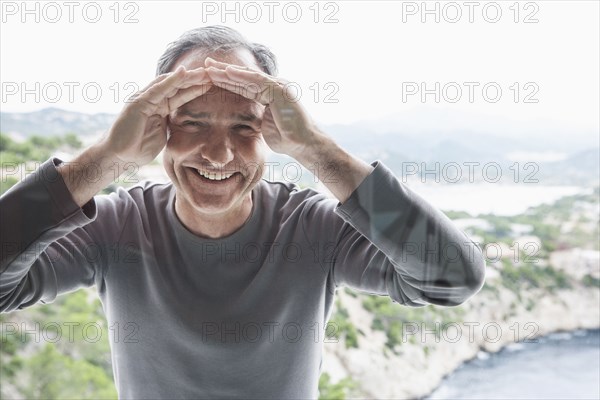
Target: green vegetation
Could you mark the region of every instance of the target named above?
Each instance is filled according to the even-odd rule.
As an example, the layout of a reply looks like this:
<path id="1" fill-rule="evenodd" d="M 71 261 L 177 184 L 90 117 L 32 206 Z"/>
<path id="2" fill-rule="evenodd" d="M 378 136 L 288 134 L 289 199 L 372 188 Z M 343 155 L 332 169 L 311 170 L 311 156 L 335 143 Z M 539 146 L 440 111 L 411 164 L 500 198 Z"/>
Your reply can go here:
<path id="1" fill-rule="evenodd" d="M 590 275 L 591 274 L 587 274 L 582 278 L 582 283 L 587 287 L 591 287 L 600 288 L 600 279 L 597 278 Z"/>
<path id="2" fill-rule="evenodd" d="M 588 217 L 580 213 L 581 204 L 593 205 L 597 207 L 598 203 L 600 188 L 596 187 L 592 194 L 582 194 L 564 197 L 551 204 L 543 204 L 530 208 L 522 214 L 513 216 L 497 216 L 493 214 L 480 214 L 476 218 L 482 219 L 492 224 L 492 229 L 488 230 L 473 227 L 466 229 L 467 233 L 483 237 L 483 244 L 505 242 L 510 246 L 515 239 L 511 230 L 511 223 L 529 225 L 533 228 L 529 235 L 537 236 L 541 242 L 541 249 L 536 254 L 536 258 L 547 258 L 552 251 L 579 247 L 600 250 L 600 243 L 597 239 L 600 235 L 600 228 L 596 222 L 592 232 L 582 229 L 581 223 L 595 224 Z M 576 223 L 573 228 L 565 232 L 560 230 L 564 228 L 565 222 L 572 220 Z M 464 213 L 446 212 L 452 219 L 464 218 Z"/>
<path id="3" fill-rule="evenodd" d="M 364 308 L 373 313 L 373 320 L 372 329 L 384 331 L 387 335 L 386 347 L 395 352 L 395 346 L 400 345 L 407 340 L 411 343 L 416 343 L 416 337 L 412 335 L 403 336 L 411 331 L 404 324 L 418 325 L 419 329 L 426 329 L 434 332 L 438 338 L 445 324 L 454 323 L 460 323 L 464 314 L 464 310 L 460 306 L 456 307 L 438 307 L 431 305 L 423 307 L 401 307 L 386 296 L 380 296 L 370 295 L 363 298 L 362 303 Z"/>
<path id="4" fill-rule="evenodd" d="M 331 379 L 328 373 L 322 373 L 319 380 L 319 400 L 344 400 L 348 394 L 350 394 L 352 390 L 358 388 L 358 383 L 350 378 L 345 378 L 334 384 L 330 383 Z"/>
<path id="5" fill-rule="evenodd" d="M 327 334 L 331 333 L 331 337 L 338 339 L 344 339 L 346 348 L 358 348 L 358 332 L 354 325 L 350 321 L 348 311 L 342 306 L 339 297 L 336 301 L 336 310 L 330 319 L 328 324 L 329 328 Z"/>
<path id="6" fill-rule="evenodd" d="M 82 147 L 82 143 L 74 133 L 69 133 L 63 136 L 52 136 L 48 137 L 36 136 L 32 136 L 22 142 L 18 142 L 13 140 L 7 135 L 0 133 L 0 162 L 2 169 L 2 175 L 0 181 L 0 194 L 4 193 L 11 187 L 16 184 L 24 173 L 19 173 L 19 178 L 11 175 L 19 165 L 29 162 L 41 163 L 49 158 L 58 151 L 63 151 L 69 153 L 74 153 Z M 27 171 L 33 170 L 35 168 L 28 168 Z M 8 171 L 7 176 L 3 175 Z"/>
<path id="7" fill-rule="evenodd" d="M 18 311 L 18 324 L 12 313 L 0 315 L 0 323 L 3 330 L 0 345 L 0 374 L 2 381 L 0 388 L 0 398 L 6 398 L 7 385 L 23 398 L 36 399 L 81 398 L 100 399 L 116 399 L 117 395 L 113 380 L 107 325 L 99 300 L 88 301 L 89 289 L 58 297 L 53 304 L 41 305 Z M 74 134 L 50 137 L 33 136 L 22 142 L 15 141 L 6 135 L 0 133 L 0 159 L 3 169 L 28 162 L 42 163 L 58 151 L 76 153 L 83 145 Z M 334 314 L 330 322 L 335 326 L 335 337 L 344 339 L 347 347 L 357 347 L 359 333 L 349 320 L 347 310 L 340 306 Z M 320 399 L 344 399 L 349 391 L 357 387 L 357 383 L 348 377 L 335 384 L 331 384 L 329 375 L 325 373 L 319 378 Z M 104 333 L 98 340 L 88 341 L 82 329 L 91 324 L 102 327 Z M 9 175 L 0 180 L 0 195 L 18 182 L 16 177 Z M 53 343 L 45 342 L 43 338 L 56 338 L 59 334 L 61 339 Z M 103 193 L 114 191 L 119 183 L 107 187 Z M 37 338 L 31 331 L 38 331 Z"/>
<path id="8" fill-rule="evenodd" d="M 587 217 L 579 214 L 581 205 L 585 204 L 597 206 L 600 198 L 600 187 L 596 187 L 591 194 L 581 194 L 563 197 L 557 200 L 552 204 L 544 204 L 534 207 L 530 207 L 525 213 L 510 218 L 512 222 L 532 225 L 533 229 L 532 235 L 538 236 L 542 242 L 542 255 L 546 256 L 550 251 L 579 247 L 600 250 L 598 239 L 600 231 L 597 223 L 593 232 L 587 232 L 582 230 L 580 225 L 576 225 L 570 232 L 561 232 L 564 223 L 573 219 L 580 222 L 586 221 Z"/>
<path id="9" fill-rule="evenodd" d="M 571 278 L 562 271 L 549 267 L 540 267 L 536 265 L 528 264 L 524 264 L 519 267 L 515 266 L 510 263 L 506 263 L 500 271 L 502 279 L 502 284 L 519 295 L 522 290 L 530 288 L 544 288 L 553 293 L 557 289 L 567 289 L 572 287 Z"/>
<path id="10" fill-rule="evenodd" d="M 51 136 L 47 137 L 37 136 L 32 136 L 22 142 L 17 142 L 13 140 L 5 134 L 0 134 L 0 159 L 3 165 L 13 163 L 21 164 L 30 161 L 42 162 L 50 157 L 57 151 L 73 152 L 81 148 L 82 144 L 78 137 L 73 133 L 69 133 L 62 136 Z"/>
<path id="11" fill-rule="evenodd" d="M 2 194 L 5 192 L 17 183 L 18 183 L 18 179 L 14 177 L 10 176 L 7 176 L 0 179 L 0 194 Z"/>
<path id="12" fill-rule="evenodd" d="M 88 301 L 89 290 L 81 290 L 58 298 L 53 304 L 40 305 L 18 312 L 18 322 L 14 314 L 0 314 L 1 341 L 0 346 L 0 398 L 6 398 L 7 387 L 27 399 L 76 398 L 117 399 L 113 381 L 106 321 L 99 300 Z M 546 259 L 551 251 L 576 247 L 600 249 L 598 224 L 591 233 L 577 224 L 567 232 L 560 231 L 566 221 L 573 219 L 580 224 L 594 224 L 588 217 L 575 214 L 582 204 L 597 205 L 600 191 L 597 187 L 592 194 L 563 197 L 554 203 L 532 207 L 523 214 L 511 217 L 502 217 L 488 214 L 475 217 L 486 220 L 493 228 L 489 230 L 471 229 L 467 232 L 482 237 L 483 244 L 503 242 L 511 246 L 514 239 L 510 224 L 517 223 L 533 226 L 530 234 L 540 238 L 542 245 L 535 258 Z M 349 295 L 361 299 L 364 308 L 374 314 L 372 328 L 385 332 L 387 337 L 386 348 L 395 352 L 405 341 L 416 344 L 417 336 L 404 334 L 408 323 L 419 324 L 419 328 L 435 332 L 438 337 L 445 324 L 462 322 L 465 310 L 461 307 L 443 307 L 429 306 L 416 308 L 402 307 L 386 296 L 365 295 L 346 290 Z M 486 282 L 482 290 L 498 293 L 503 286 L 515 292 L 520 299 L 520 293 L 531 288 L 540 288 L 552 292 L 558 289 L 572 288 L 576 283 L 561 270 L 525 262 L 522 251 L 517 266 L 508 258 L 501 259 L 500 284 Z M 74 153 L 83 146 L 75 134 L 70 134 L 60 137 L 47 137 L 33 136 L 20 143 L 0 133 L 0 159 L 3 171 L 12 164 L 21 164 L 29 161 L 42 162 L 58 151 Z M 338 299 L 330 323 L 326 333 L 345 341 L 346 348 L 358 348 L 358 336 L 364 334 L 351 323 L 348 311 Z M 333 384 L 329 375 L 323 372 L 319 381 L 320 399 L 344 399 L 358 387 L 358 382 L 348 378 Z M 62 327 L 62 336 L 67 334 L 66 324 L 71 324 L 73 341 L 63 339 L 53 343 L 35 340 L 31 334 L 23 334 L 21 321 L 26 321 L 29 332 L 36 323 L 45 328 L 46 336 L 55 337 L 58 333 L 52 322 Z M 84 340 L 83 327 L 90 323 L 98 324 L 105 334 L 97 341 Z M 3 175 L 0 181 L 0 195 L 19 181 L 15 176 Z M 600 280 L 588 274 L 580 283 L 586 287 L 600 288 Z M 452 219 L 473 217 L 468 213 L 460 211 L 447 211 L 446 215 Z M 527 310 L 535 308 L 535 301 L 529 297 L 524 304 Z M 104 194 L 114 190 L 119 182 L 105 189 Z M 425 355 L 430 354 L 431 348 L 422 344 Z"/>
<path id="13" fill-rule="evenodd" d="M 465 211 L 460 211 L 450 210 L 448 211 L 444 211 L 444 214 L 449 218 L 453 220 L 456 219 L 469 218 L 473 218 L 473 216 L 469 213 Z"/>
<path id="14" fill-rule="evenodd" d="M 3 378 L 3 384 L 0 388 L 0 398 L 6 398 L 5 384 L 10 384 L 23 398 L 32 399 L 82 398 L 105 399 L 116 399 L 117 395 L 113 380 L 112 370 L 105 318 L 99 300 L 88 301 L 90 290 L 80 290 L 68 295 L 58 297 L 53 304 L 41 305 L 17 312 L 19 322 L 12 321 L 13 313 L 0 315 L 0 321 L 3 331 L 0 352 L 0 372 Z"/>
<path id="15" fill-rule="evenodd" d="M 562 198 L 553 204 L 544 204 L 529 209 L 523 214 L 509 217 L 486 214 L 476 216 L 491 224 L 491 229 L 469 228 L 466 233 L 483 238 L 482 248 L 491 243 L 504 243 L 512 250 L 518 252 L 518 260 L 511 260 L 517 257 L 504 257 L 500 259 L 500 282 L 486 282 L 482 289 L 492 293 L 499 293 L 502 287 L 512 290 L 521 301 L 521 292 L 534 288 L 543 289 L 550 293 L 560 289 L 572 289 L 576 283 L 573 278 L 563 271 L 549 266 L 541 266 L 540 260 L 547 260 L 551 251 L 576 247 L 597 249 L 598 245 L 590 238 L 598 238 L 598 226 L 592 234 L 576 224 L 569 231 L 561 231 L 564 227 L 564 222 L 571 220 L 589 224 L 593 221 L 579 213 L 582 207 L 597 207 L 600 189 L 596 187 L 592 194 L 569 196 Z M 415 335 L 404 335 L 408 330 L 406 324 L 411 323 L 424 324 L 424 328 L 439 333 L 440 327 L 449 322 L 461 322 L 461 315 L 465 312 L 460 306 L 451 308 L 437 307 L 432 305 L 420 308 L 397 307 L 387 296 L 368 296 L 363 299 L 363 307 L 374 314 L 372 328 L 385 332 L 387 337 L 386 347 L 393 350 L 404 341 L 415 343 Z M 525 243 L 514 244 L 516 237 L 511 224 L 531 225 L 532 229 L 528 234 L 540 238 L 541 248 L 535 250 L 534 246 L 524 247 Z M 600 287 L 600 280 L 588 275 L 582 279 L 582 284 L 588 287 Z M 450 219 L 465 218 L 472 218 L 468 213 L 451 211 L 445 213 Z M 528 298 L 524 303 L 526 310 L 531 310 L 537 305 L 533 299 Z M 430 349 L 424 348 L 426 355 Z M 514 308 L 509 312 L 516 312 Z"/>
<path id="16" fill-rule="evenodd" d="M 492 230 L 488 232 L 485 232 L 485 234 L 490 235 L 494 239 L 493 242 L 503 241 L 501 240 L 510 238 L 511 232 L 511 220 L 505 217 L 492 214 L 485 214 L 478 217 L 483 218 L 493 226 Z"/>
<path id="17" fill-rule="evenodd" d="M 26 399 L 55 399 L 70 398 L 117 399 L 117 393 L 111 377 L 107 375 L 103 369 L 85 360 L 72 358 L 58 351 L 56 347 L 51 344 L 47 343 L 42 349 L 22 362 L 19 376 L 15 381 L 20 392 Z M 28 385 L 18 385 L 20 381 L 28 382 Z"/>

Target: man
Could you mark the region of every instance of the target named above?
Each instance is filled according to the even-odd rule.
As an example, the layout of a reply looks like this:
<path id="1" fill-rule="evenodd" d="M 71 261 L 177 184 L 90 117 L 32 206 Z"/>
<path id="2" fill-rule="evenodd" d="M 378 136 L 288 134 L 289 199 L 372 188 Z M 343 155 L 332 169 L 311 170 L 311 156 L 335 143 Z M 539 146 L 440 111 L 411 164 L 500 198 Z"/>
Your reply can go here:
<path id="1" fill-rule="evenodd" d="M 225 27 L 206 27 L 187 32 L 169 47 L 159 61 L 158 77 L 126 105 L 105 138 L 66 164 L 53 157 L 1 198 L 2 233 L 1 288 L 0 306 L 4 312 L 53 301 L 59 294 L 96 284 L 109 326 L 120 334 L 109 334 L 114 374 L 120 398 L 318 398 L 318 380 L 321 368 L 323 335 L 337 288 L 347 287 L 366 293 L 389 296 L 393 301 L 413 308 L 430 304 L 449 306 L 461 304 L 482 288 L 485 264 L 479 249 L 443 214 L 398 181 L 380 161 L 368 165 L 344 151 L 315 125 L 301 105 L 287 93 L 284 81 L 276 78 L 275 56 L 263 46 L 250 43 L 233 30 Z M 261 180 L 267 147 L 290 156 L 315 173 L 338 201 L 311 190 Z M 163 148 L 163 164 L 172 182 L 166 184 L 146 183 L 108 195 L 95 195 L 132 164 L 143 165 L 153 160 Z"/>

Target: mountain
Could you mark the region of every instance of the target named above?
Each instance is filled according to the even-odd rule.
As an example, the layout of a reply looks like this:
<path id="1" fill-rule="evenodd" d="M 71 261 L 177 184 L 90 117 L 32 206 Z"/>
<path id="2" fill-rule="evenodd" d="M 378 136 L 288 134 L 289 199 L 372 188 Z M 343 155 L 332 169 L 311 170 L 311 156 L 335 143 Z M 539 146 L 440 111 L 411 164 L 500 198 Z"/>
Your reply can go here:
<path id="1" fill-rule="evenodd" d="M 112 124 L 116 118 L 116 115 L 104 113 L 96 114 L 88 114 L 64 110 L 56 108 L 48 108 L 38 111 L 23 113 L 16 113 L 0 112 L 0 129 L 2 132 L 18 138 L 25 138 L 33 135 L 48 136 L 61 135 L 71 132 L 84 136 L 98 136 L 104 133 Z"/>
<path id="2" fill-rule="evenodd" d="M 535 162 L 537 170 L 535 174 L 540 184 L 563 185 L 597 185 L 600 178 L 598 159 L 600 151 L 597 138 L 586 132 L 566 132 L 567 128 L 550 126 L 546 120 L 538 126 L 508 121 L 504 118 L 444 111 L 424 107 L 405 115 L 395 115 L 348 124 L 325 125 L 320 128 L 333 137 L 342 147 L 366 161 L 381 160 L 399 176 L 406 172 L 408 163 L 430 171 L 437 162 L 442 169 L 446 163 L 456 163 L 462 166 L 465 177 L 467 172 L 466 163 L 499 163 L 505 176 L 510 176 L 510 167 L 516 162 L 510 155 L 518 152 L 521 156 L 519 161 L 521 166 L 528 162 Z M 0 130 L 17 140 L 34 135 L 60 135 L 71 132 L 81 135 L 85 144 L 107 131 L 116 118 L 114 114 L 87 114 L 54 108 L 48 108 L 30 113 L 0 113 Z M 558 154 L 561 161 L 545 161 L 545 154 Z"/>
<path id="3" fill-rule="evenodd" d="M 540 180 L 547 184 L 556 184 L 564 181 L 564 177 L 569 177 L 570 185 L 587 186 L 596 186 L 599 184 L 600 170 L 600 148 L 593 148 L 572 154 L 564 160 L 541 163 L 539 165 L 539 174 Z"/>

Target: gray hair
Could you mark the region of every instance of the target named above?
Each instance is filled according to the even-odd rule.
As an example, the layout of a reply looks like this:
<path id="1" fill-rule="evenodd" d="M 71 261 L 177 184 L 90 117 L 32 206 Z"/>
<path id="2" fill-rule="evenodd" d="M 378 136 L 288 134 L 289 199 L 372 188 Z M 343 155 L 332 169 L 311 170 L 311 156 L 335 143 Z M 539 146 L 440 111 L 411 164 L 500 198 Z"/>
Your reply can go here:
<path id="1" fill-rule="evenodd" d="M 238 32 L 231 28 L 224 26 L 208 26 L 190 30 L 184 33 L 175 41 L 170 43 L 165 51 L 159 59 L 156 71 L 157 75 L 163 74 L 168 72 L 173 68 L 174 64 L 179 57 L 188 51 L 194 49 L 202 49 L 209 53 L 224 51 L 228 51 L 240 48 L 244 48 L 250 51 L 255 58 L 258 66 L 266 73 L 273 76 L 277 75 L 277 63 L 276 58 L 269 48 L 261 44 L 249 42 Z"/>

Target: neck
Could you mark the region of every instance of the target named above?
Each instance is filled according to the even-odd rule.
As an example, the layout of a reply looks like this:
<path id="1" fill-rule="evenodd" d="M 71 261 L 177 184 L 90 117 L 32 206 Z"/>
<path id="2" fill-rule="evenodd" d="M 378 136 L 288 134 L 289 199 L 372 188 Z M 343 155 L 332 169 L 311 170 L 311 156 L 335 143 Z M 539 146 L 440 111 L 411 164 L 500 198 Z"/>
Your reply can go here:
<path id="1" fill-rule="evenodd" d="M 190 231 L 196 235 L 212 239 L 216 239 L 226 237 L 232 234 L 242 227 L 251 216 L 253 205 L 252 193 L 248 193 L 248 195 L 236 208 L 219 213 L 200 210 L 196 209 L 181 196 L 175 196 L 175 209 L 176 215 L 182 224 Z"/>

